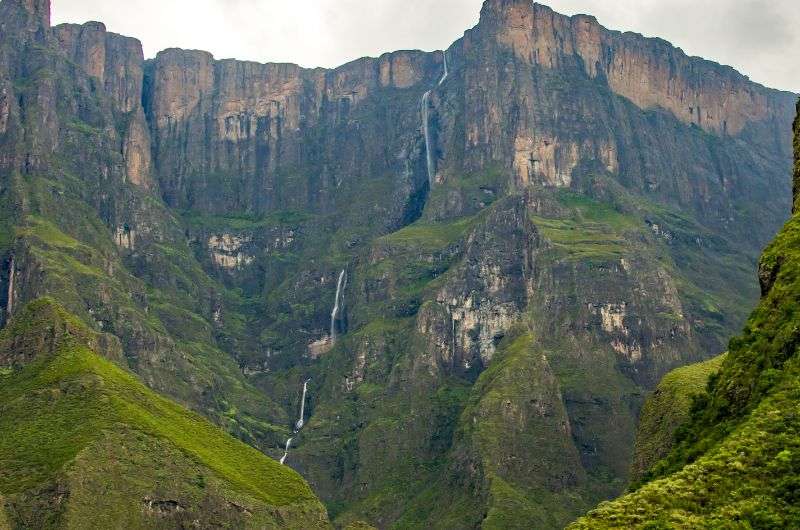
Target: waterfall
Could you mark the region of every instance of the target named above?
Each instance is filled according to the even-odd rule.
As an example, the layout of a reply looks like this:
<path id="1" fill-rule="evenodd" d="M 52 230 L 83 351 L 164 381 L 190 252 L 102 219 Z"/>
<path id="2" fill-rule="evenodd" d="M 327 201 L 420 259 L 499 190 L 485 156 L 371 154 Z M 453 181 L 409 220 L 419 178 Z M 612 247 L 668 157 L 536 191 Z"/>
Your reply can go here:
<path id="1" fill-rule="evenodd" d="M 336 324 L 342 305 L 343 292 L 346 285 L 347 279 L 346 270 L 342 270 L 338 279 L 334 305 L 331 315 L 330 337 L 332 342 L 335 342 L 336 338 Z"/>
<path id="2" fill-rule="evenodd" d="M 304 416 L 305 412 L 304 411 L 307 393 L 309 380 L 304 382 L 301 404 L 300 415 L 296 425 L 295 432 L 299 432 L 304 425 Z"/>
<path id="3" fill-rule="evenodd" d="M 309 379 L 304 382 L 301 403 L 300 413 L 299 418 L 296 423 L 293 435 L 296 435 L 304 427 L 305 406 L 308 388 L 308 384 L 311 380 Z M 287 438 L 284 454 L 280 460 L 280 464 L 283 465 L 288 456 L 289 452 L 294 436 Z"/>
<path id="4" fill-rule="evenodd" d="M 452 353 L 453 359 L 455 359 L 456 351 L 456 324 L 455 315 L 451 313 L 452 335 Z"/>
<path id="5" fill-rule="evenodd" d="M 15 261 L 13 255 L 10 260 L 10 267 L 8 285 L 8 290 L 6 308 L 6 319 L 10 319 L 14 306 L 14 291 L 15 269 Z"/>
<path id="6" fill-rule="evenodd" d="M 433 171 L 433 166 L 434 164 L 432 152 L 429 128 L 429 100 L 431 91 L 429 90 L 424 93 L 422 100 L 422 111 L 423 129 L 426 153 L 427 175 L 428 175 L 429 185 L 432 189 L 434 176 Z"/>
<path id="7" fill-rule="evenodd" d="M 423 130 L 426 152 L 426 163 L 429 186 L 433 187 L 435 175 L 435 162 L 431 142 L 429 122 L 429 105 L 430 97 L 432 90 L 427 90 L 422 97 L 422 112 Z M 444 72 L 437 85 L 438 88 L 445 82 L 449 75 L 446 51 L 443 51 L 443 64 Z"/>
<path id="8" fill-rule="evenodd" d="M 293 439 L 291 436 L 286 442 L 284 455 L 280 458 L 280 463 L 282 466 L 285 462 L 286 458 L 287 458 L 291 443 Z"/>

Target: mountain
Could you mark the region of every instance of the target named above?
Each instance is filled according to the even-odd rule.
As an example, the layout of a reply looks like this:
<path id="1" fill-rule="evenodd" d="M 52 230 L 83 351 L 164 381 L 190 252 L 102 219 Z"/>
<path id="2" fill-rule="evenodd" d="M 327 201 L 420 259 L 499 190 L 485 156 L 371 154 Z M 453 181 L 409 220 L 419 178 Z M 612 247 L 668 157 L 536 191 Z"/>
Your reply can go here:
<path id="1" fill-rule="evenodd" d="M 798 294 L 800 287 L 800 220 L 796 208 L 794 214 L 762 256 L 759 271 L 763 298 L 746 324 L 742 334 L 731 340 L 729 352 L 718 371 L 709 380 L 706 391 L 701 391 L 694 399 L 690 415 L 677 432 L 674 445 L 667 446 L 667 457 L 650 467 L 643 485 L 630 494 L 603 505 L 569 528 L 712 528 L 733 525 L 749 528 L 797 528 L 800 524 L 800 505 L 798 497 L 800 474 L 800 447 L 798 407 L 800 400 L 800 370 L 798 350 Z M 798 118 L 795 124 L 795 183 L 800 175 L 800 107 L 798 103 Z M 650 421 L 645 413 L 643 422 Z"/>
<path id="2" fill-rule="evenodd" d="M 0 5 L 0 249 L 4 320 L 11 320 L 29 303 L 48 296 L 94 331 L 117 337 L 121 364 L 149 386 L 303 474 L 339 526 L 365 521 L 380 528 L 559 528 L 602 501 L 619 495 L 628 481 L 637 420 L 645 395 L 672 369 L 718 355 L 759 297 L 754 275 L 759 252 L 785 220 L 790 208 L 791 121 L 797 96 L 759 86 L 727 67 L 689 56 L 661 40 L 607 30 L 589 16 L 566 17 L 524 0 L 487 0 L 479 23 L 444 52 L 403 51 L 357 60 L 332 70 L 215 59 L 207 52 L 171 49 L 145 61 L 138 41 L 111 33 L 99 22 L 51 27 L 47 0 L 1 0 Z"/>

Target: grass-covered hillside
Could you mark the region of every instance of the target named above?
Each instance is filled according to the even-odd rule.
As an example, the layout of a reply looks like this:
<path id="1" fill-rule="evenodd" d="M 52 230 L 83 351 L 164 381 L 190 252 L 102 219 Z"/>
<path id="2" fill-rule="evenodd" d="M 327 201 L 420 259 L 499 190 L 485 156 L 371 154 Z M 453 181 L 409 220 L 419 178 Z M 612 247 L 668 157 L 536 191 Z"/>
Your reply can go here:
<path id="1" fill-rule="evenodd" d="M 112 338 L 95 334 L 50 299 L 40 299 L 19 312 L 0 337 L 0 528 L 178 528 L 201 522 L 202 527 L 237 528 L 327 528 L 326 510 L 299 475 L 233 438 L 199 416 L 146 388 L 135 376 L 92 350 L 113 354 L 119 347 Z"/>
<path id="2" fill-rule="evenodd" d="M 800 212 L 796 212 L 763 255 L 759 267 L 763 297 L 741 334 L 730 342 L 730 350 L 718 374 L 710 378 L 706 394 L 694 399 L 690 419 L 678 430 L 675 448 L 648 472 L 647 482 L 636 491 L 613 502 L 604 504 L 574 525 L 575 529 L 590 528 L 800 528 Z M 800 161 L 800 122 L 795 122 L 796 172 Z"/>
<path id="3" fill-rule="evenodd" d="M 694 397 L 704 393 L 710 377 L 718 371 L 726 356 L 722 355 L 705 362 L 694 364 L 676 369 L 663 378 L 657 388 L 647 400 L 642 409 L 640 421 L 636 436 L 636 445 L 632 468 L 632 478 L 634 482 L 640 480 L 650 468 L 669 453 L 673 446 L 676 430 L 689 419 Z"/>

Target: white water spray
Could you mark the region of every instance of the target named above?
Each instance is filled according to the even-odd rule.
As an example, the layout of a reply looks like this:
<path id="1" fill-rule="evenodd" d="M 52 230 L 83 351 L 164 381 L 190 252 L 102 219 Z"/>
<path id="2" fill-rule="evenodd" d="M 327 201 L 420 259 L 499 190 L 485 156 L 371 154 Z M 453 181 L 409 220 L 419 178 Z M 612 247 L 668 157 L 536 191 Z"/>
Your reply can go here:
<path id="1" fill-rule="evenodd" d="M 432 189 L 434 183 L 435 173 L 435 165 L 434 156 L 432 150 L 429 122 L 429 104 L 430 96 L 432 91 L 430 90 L 424 93 L 422 100 L 422 111 L 423 129 L 426 152 L 426 162 L 429 185 Z M 449 75 L 446 50 L 443 53 L 443 64 L 444 70 L 443 75 L 439 81 L 437 87 L 442 85 L 445 82 Z"/>
<path id="2" fill-rule="evenodd" d="M 336 292 L 334 306 L 331 315 L 331 322 L 330 331 L 331 341 L 335 343 L 336 337 L 336 323 L 342 304 L 343 291 L 346 286 L 347 280 L 346 270 L 342 270 L 338 279 Z"/>
<path id="3" fill-rule="evenodd" d="M 305 406 L 308 389 L 308 385 L 311 380 L 309 379 L 304 382 L 299 419 L 297 420 L 293 434 L 296 435 L 304 427 Z M 289 452 L 294 436 L 292 436 L 286 440 L 284 455 L 280 458 L 280 464 L 284 465 L 289 453 Z"/>
<path id="4" fill-rule="evenodd" d="M 448 69 L 447 54 L 446 50 L 445 50 L 441 53 L 443 53 L 443 68 L 444 70 L 443 75 L 439 82 L 437 86 L 441 85 L 445 82 L 448 77 L 449 73 Z"/>
<path id="5" fill-rule="evenodd" d="M 288 457 L 288 453 L 293 439 L 291 436 L 286 442 L 284 455 L 282 456 L 280 460 L 280 464 L 282 465 L 284 464 L 287 457 Z"/>

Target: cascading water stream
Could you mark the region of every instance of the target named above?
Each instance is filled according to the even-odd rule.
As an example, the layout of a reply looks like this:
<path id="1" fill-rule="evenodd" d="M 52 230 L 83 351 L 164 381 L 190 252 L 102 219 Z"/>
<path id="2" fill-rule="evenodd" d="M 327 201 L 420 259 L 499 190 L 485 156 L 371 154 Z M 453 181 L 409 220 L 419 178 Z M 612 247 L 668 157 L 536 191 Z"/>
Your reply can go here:
<path id="1" fill-rule="evenodd" d="M 336 324 L 342 304 L 341 304 L 344 289 L 346 286 L 347 279 L 346 270 L 342 270 L 338 278 L 337 287 L 334 304 L 331 315 L 330 337 L 332 342 L 335 342 L 336 338 Z"/>
<path id="2" fill-rule="evenodd" d="M 336 321 L 339 317 L 339 313 L 342 309 L 342 298 L 344 295 L 344 291 L 347 286 L 347 270 L 345 269 L 339 273 L 339 280 L 336 284 L 336 297 L 333 302 L 333 311 L 331 311 L 331 342 L 336 342 Z M 294 434 L 298 434 L 306 422 L 306 397 L 308 394 L 308 384 L 312 379 L 308 379 L 303 385 L 303 396 L 300 400 L 300 417 L 294 427 Z M 289 449 L 291 448 L 294 435 L 286 441 L 286 446 L 283 451 L 283 455 L 280 461 L 282 465 L 289 455 Z"/>
<path id="3" fill-rule="evenodd" d="M 300 415 L 298 420 L 296 424 L 295 432 L 299 432 L 304 425 L 304 411 L 307 393 L 309 380 L 304 382 L 301 404 Z"/>
<path id="4" fill-rule="evenodd" d="M 284 455 L 280 458 L 280 463 L 282 466 L 285 462 L 286 458 L 287 458 L 291 443 L 293 439 L 291 436 L 290 438 L 288 438 L 286 442 Z"/>
<path id="5" fill-rule="evenodd" d="M 298 421 L 297 420 L 293 434 L 296 435 L 303 428 L 304 424 L 305 406 L 310 379 L 304 382 L 301 403 L 300 413 Z M 285 446 L 285 451 L 280 460 L 280 464 L 283 465 L 287 459 L 294 436 L 287 438 Z"/>
<path id="6" fill-rule="evenodd" d="M 432 189 L 434 183 L 435 173 L 435 164 L 430 134 L 429 119 L 429 103 L 432 90 L 424 92 L 422 100 L 422 111 L 423 129 L 426 152 L 426 162 L 429 185 Z M 437 87 L 441 86 L 445 82 L 449 75 L 446 51 L 443 51 L 443 64 L 444 70 L 443 75 L 439 81 Z"/>
<path id="7" fill-rule="evenodd" d="M 336 337 L 336 323 L 343 304 L 343 296 L 347 283 L 346 269 L 341 271 L 338 280 L 333 309 L 331 313 L 331 324 L 330 331 L 331 341 L 335 343 Z M 304 426 L 305 420 L 305 407 L 310 379 L 304 382 L 301 403 L 299 418 L 296 423 L 293 435 L 297 435 Z M 280 464 L 284 464 L 288 456 L 294 436 L 287 439 L 285 446 L 284 454 L 280 460 Z"/>

